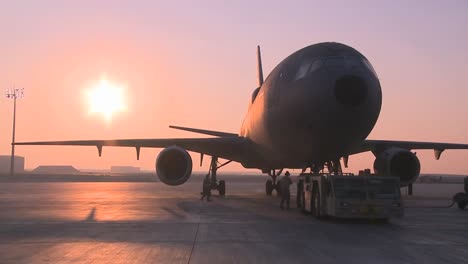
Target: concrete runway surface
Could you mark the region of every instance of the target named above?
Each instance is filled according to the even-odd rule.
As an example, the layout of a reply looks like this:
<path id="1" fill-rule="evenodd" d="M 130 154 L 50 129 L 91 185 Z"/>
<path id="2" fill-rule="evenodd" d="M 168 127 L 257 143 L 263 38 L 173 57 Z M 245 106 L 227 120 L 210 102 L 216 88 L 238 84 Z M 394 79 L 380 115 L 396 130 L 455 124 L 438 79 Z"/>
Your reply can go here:
<path id="1" fill-rule="evenodd" d="M 195 177 L 183 186 L 170 187 L 157 182 L 0 182 L 0 263 L 245 263 L 468 263 L 468 210 L 463 211 L 456 208 L 431 208 L 448 205 L 453 194 L 463 189 L 462 184 L 416 184 L 414 188 L 415 196 L 405 198 L 406 212 L 405 218 L 392 220 L 388 223 L 374 223 L 366 221 L 345 221 L 331 220 L 319 221 L 310 216 L 301 214 L 298 209 L 280 211 L 278 198 L 264 196 L 264 183 L 267 177 L 227 176 L 219 175 L 227 180 L 227 197 L 214 197 L 211 203 L 200 201 L 201 177 Z"/>

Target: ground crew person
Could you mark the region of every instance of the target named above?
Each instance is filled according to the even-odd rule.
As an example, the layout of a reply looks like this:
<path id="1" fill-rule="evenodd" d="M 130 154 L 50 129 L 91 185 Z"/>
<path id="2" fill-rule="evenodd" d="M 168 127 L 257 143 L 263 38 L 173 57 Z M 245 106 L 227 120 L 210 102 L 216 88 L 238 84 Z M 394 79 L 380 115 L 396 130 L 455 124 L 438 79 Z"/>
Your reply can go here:
<path id="1" fill-rule="evenodd" d="M 207 197 L 207 201 L 211 201 L 211 183 L 210 179 L 209 174 L 207 174 L 204 179 L 203 182 L 203 186 L 201 200 L 204 200 L 205 197 Z"/>
<path id="2" fill-rule="evenodd" d="M 283 211 L 284 207 L 284 203 L 286 200 L 286 206 L 288 210 L 290 207 L 290 186 L 292 183 L 292 181 L 289 176 L 291 176 L 290 175 L 289 171 L 286 171 L 285 176 L 281 179 L 279 185 L 280 183 L 281 197 L 281 201 L 280 206 Z"/>

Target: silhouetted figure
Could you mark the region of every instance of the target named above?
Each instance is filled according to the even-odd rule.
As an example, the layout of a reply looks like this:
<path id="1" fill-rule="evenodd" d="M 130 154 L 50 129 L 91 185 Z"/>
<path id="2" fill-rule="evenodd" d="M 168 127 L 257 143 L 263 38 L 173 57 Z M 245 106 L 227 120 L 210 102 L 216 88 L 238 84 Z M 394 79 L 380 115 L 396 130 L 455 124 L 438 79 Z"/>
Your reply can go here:
<path id="1" fill-rule="evenodd" d="M 288 210 L 290 207 L 290 186 L 292 183 L 292 181 L 289 176 L 291 176 L 290 175 L 289 171 L 286 171 L 285 176 L 281 179 L 279 183 L 281 192 L 281 201 L 280 205 L 281 209 L 284 209 L 284 203 L 286 200 L 286 206 Z"/>
<path id="2" fill-rule="evenodd" d="M 207 197 L 207 201 L 211 201 L 211 182 L 209 176 L 211 175 L 207 174 L 204 179 L 203 181 L 203 185 L 202 194 L 201 200 L 204 200 L 205 197 Z"/>

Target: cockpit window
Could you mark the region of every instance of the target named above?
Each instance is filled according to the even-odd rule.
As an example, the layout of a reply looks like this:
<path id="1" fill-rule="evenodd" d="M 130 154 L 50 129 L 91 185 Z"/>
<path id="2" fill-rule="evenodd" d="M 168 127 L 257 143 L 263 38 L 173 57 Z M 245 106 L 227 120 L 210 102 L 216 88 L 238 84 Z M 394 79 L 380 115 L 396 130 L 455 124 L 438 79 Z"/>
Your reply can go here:
<path id="1" fill-rule="evenodd" d="M 322 61 L 317 59 L 318 60 L 313 61 L 313 63 L 311 64 L 309 69 L 308 72 L 309 73 L 313 72 L 319 69 L 322 65 L 323 64 Z"/>
<path id="2" fill-rule="evenodd" d="M 318 57 L 317 59 L 309 60 L 305 60 L 300 66 L 294 78 L 294 81 L 298 80 L 303 78 L 309 74 L 317 70 L 321 67 L 323 63 L 322 62 Z"/>
<path id="3" fill-rule="evenodd" d="M 330 68 L 351 68 L 362 67 L 363 64 L 367 68 L 376 76 L 377 75 L 374 69 L 370 63 L 367 59 L 355 56 L 335 56 L 331 57 L 322 57 L 310 58 L 304 59 L 298 68 L 293 76 L 292 80 L 295 81 L 299 80 L 318 70 L 324 66 Z M 279 77 L 284 77 L 282 73 Z"/>
<path id="4" fill-rule="evenodd" d="M 325 58 L 325 65 L 328 67 L 344 67 L 346 62 L 344 57 L 327 57 L 329 58 Z"/>
<path id="5" fill-rule="evenodd" d="M 351 57 L 343 57 L 339 56 L 341 57 L 327 57 L 322 59 L 325 61 L 325 65 L 331 67 L 343 67 L 350 68 L 357 67 L 361 66 L 361 62 L 359 57 L 349 56 Z"/>
<path id="6" fill-rule="evenodd" d="M 294 80 L 298 80 L 306 76 L 307 73 L 311 63 L 310 61 L 304 61 L 300 66 L 298 70 L 294 79 Z"/>

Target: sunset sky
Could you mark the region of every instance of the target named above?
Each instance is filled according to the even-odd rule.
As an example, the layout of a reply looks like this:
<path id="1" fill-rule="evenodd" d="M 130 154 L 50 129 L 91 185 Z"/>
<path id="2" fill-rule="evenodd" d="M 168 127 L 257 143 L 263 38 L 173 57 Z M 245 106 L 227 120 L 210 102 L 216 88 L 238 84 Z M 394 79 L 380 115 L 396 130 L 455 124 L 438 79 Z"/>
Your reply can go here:
<path id="1" fill-rule="evenodd" d="M 0 88 L 25 87 L 25 98 L 18 100 L 16 141 L 136 138 L 200 137 L 196 134 L 168 129 L 170 124 L 232 132 L 238 132 L 252 92 L 256 87 L 256 45 L 261 44 L 265 76 L 284 58 L 298 49 L 315 43 L 329 41 L 343 42 L 362 52 L 377 70 L 383 90 L 383 103 L 380 117 L 369 139 L 380 139 L 468 143 L 468 14 L 468 1 L 207 1 L 74 1 L 1 1 L 0 6 Z M 78 168 L 108 169 L 112 165 L 126 165 L 152 169 L 159 149 L 142 149 L 140 162 L 136 160 L 135 148 L 104 148 L 103 157 L 99 158 L 95 147 L 18 146 L 15 153 L 26 157 L 26 169 L 41 165 L 72 165 Z M 417 151 L 424 172 L 468 174 L 468 150 L 445 151 L 440 161 L 434 161 L 433 151 Z M 104 78 L 121 90 L 125 105 L 110 117 L 91 111 L 88 92 Z M 10 155 L 13 102 L 3 97 L 0 101 L 0 155 Z M 373 155 L 366 153 L 350 157 L 351 172 L 372 166 Z M 207 170 L 208 161 L 203 168 L 198 168 L 199 154 L 193 154 L 194 170 Z M 241 165 L 229 165 L 225 170 L 241 170 Z"/>

